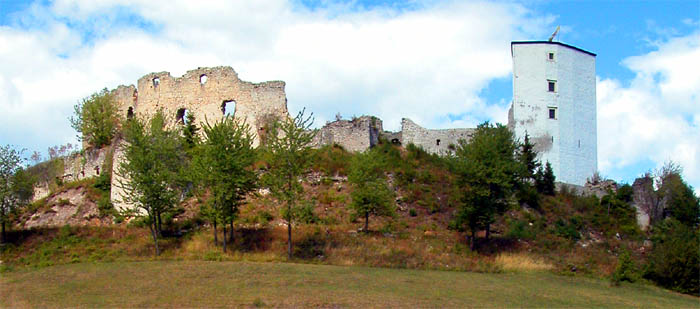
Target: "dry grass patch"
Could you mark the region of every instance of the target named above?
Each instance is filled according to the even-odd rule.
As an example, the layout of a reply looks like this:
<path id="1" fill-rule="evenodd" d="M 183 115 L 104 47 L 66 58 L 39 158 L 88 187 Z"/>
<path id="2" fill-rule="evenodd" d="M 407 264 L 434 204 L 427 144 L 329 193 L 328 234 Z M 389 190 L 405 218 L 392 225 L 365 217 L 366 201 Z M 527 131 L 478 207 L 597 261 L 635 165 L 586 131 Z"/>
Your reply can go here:
<path id="1" fill-rule="evenodd" d="M 495 264 L 504 271 L 511 272 L 522 272 L 545 271 L 551 270 L 555 267 L 540 258 L 523 253 L 500 253 L 495 259 Z"/>

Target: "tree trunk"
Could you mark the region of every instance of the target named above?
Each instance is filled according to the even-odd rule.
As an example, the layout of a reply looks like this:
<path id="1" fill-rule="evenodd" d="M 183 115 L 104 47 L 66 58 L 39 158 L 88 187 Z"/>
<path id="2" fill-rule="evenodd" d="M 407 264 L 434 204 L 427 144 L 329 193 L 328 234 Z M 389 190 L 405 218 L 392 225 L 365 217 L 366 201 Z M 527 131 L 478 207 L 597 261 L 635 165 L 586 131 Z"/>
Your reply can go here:
<path id="1" fill-rule="evenodd" d="M 215 246 L 218 246 L 218 242 L 217 229 L 216 219 L 214 219 L 213 222 L 214 238 Z"/>
<path id="2" fill-rule="evenodd" d="M 157 232 L 156 233 L 157 226 L 156 221 L 149 225 L 150 229 L 151 229 L 152 235 L 154 241 L 155 247 L 155 255 L 159 257 L 160 251 L 158 243 L 158 239 Z"/>
<path id="3" fill-rule="evenodd" d="M 157 213 L 157 233 L 159 237 L 163 237 L 162 236 L 161 212 L 159 210 Z"/>
<path id="4" fill-rule="evenodd" d="M 231 219 L 230 224 L 230 232 L 229 241 L 231 244 L 232 246 L 234 243 L 234 226 L 233 219 Z"/>
<path id="5" fill-rule="evenodd" d="M 488 241 L 490 238 L 490 224 L 487 224 L 486 227 L 485 235 L 485 239 Z"/>
<path id="6" fill-rule="evenodd" d="M 370 231 L 368 229 L 368 222 L 369 212 L 365 212 L 365 220 L 364 231 L 366 232 Z"/>
<path id="7" fill-rule="evenodd" d="M 227 242 L 226 239 L 226 225 L 224 222 L 222 229 L 223 227 L 223 252 L 226 253 Z"/>
<path id="8" fill-rule="evenodd" d="M 2 223 L 2 230 L 0 236 L 0 244 L 4 244 L 6 240 L 6 235 L 5 222 L 3 218 Z"/>
<path id="9" fill-rule="evenodd" d="M 471 229 L 471 235 L 470 250 L 475 250 L 476 246 L 476 233 L 475 229 Z"/>
<path id="10" fill-rule="evenodd" d="M 291 216 L 291 207 L 289 203 L 288 206 L 288 216 L 287 221 L 288 229 L 288 249 L 287 247 L 288 255 L 288 259 L 292 259 L 292 235 Z"/>

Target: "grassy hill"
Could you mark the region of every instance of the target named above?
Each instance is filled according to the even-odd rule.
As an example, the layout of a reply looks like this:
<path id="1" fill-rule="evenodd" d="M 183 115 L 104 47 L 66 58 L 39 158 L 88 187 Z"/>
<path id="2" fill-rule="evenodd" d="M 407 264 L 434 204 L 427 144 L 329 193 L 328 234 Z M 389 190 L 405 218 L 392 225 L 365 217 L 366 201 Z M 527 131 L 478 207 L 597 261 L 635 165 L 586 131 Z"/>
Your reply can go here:
<path id="1" fill-rule="evenodd" d="M 489 274 L 465 272 L 435 271 L 279 263 L 217 262 L 193 261 L 150 261 L 145 262 L 91 263 L 72 264 L 36 269 L 24 269 L 3 274 L 0 278 L 0 307 L 7 307 L 249 307 L 277 306 L 294 307 L 441 307 L 464 308 L 487 307 L 579 307 L 613 308 L 630 307 L 660 308 L 697 308 L 700 304 L 696 297 L 678 294 L 647 285 L 624 285 L 612 290 L 608 282 L 596 279 L 553 275 L 547 272 Z"/>

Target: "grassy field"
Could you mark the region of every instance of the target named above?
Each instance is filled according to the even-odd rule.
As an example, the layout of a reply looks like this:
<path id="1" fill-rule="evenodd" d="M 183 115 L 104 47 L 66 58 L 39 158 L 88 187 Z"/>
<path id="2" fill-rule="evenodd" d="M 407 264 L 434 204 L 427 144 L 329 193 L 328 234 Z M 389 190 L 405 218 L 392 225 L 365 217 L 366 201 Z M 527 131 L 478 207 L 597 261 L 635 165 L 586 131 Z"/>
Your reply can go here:
<path id="1" fill-rule="evenodd" d="M 547 272 L 488 274 L 480 273 L 295 264 L 286 263 L 209 262 L 199 261 L 151 261 L 147 262 L 80 263 L 40 268 L 22 268 L 0 273 L 0 307 L 254 307 L 274 306 L 333 307 L 613 307 L 700 308 L 700 299 L 667 291 L 647 285 L 636 284 L 611 287 L 608 281 L 578 277 L 557 276 Z"/>

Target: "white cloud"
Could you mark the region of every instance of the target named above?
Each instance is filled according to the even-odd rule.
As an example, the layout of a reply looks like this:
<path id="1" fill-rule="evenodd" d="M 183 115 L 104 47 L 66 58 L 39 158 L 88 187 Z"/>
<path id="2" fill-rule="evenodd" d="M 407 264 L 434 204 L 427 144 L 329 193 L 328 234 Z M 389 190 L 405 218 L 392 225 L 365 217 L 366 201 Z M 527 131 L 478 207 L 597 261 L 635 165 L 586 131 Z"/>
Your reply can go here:
<path id="1" fill-rule="evenodd" d="M 509 77 L 511 67 L 509 44 L 510 40 L 544 37 L 551 27 L 552 17 L 535 15 L 518 4 L 481 2 L 419 2 L 414 10 L 401 11 L 382 7 L 367 11 L 336 5 L 311 11 L 283 0 L 253 1 L 101 1 L 59 0 L 47 7 L 35 5 L 23 13 L 14 27 L 0 27 L 0 58 L 4 59 L 0 72 L 0 106 L 8 120 L 0 123 L 0 136 L 4 142 L 40 150 L 50 145 L 73 141 L 74 133 L 66 120 L 78 100 L 101 88 L 134 83 L 142 75 L 156 71 L 169 71 L 179 76 L 189 69 L 205 66 L 231 65 L 243 79 L 257 82 L 271 79 L 286 81 L 290 110 L 294 112 L 306 107 L 316 114 L 319 126 L 339 112 L 345 116 L 371 114 L 381 117 L 389 129 L 398 130 L 401 117 L 410 117 L 425 127 L 473 126 L 476 122 L 471 116 L 505 118 L 505 107 L 489 105 L 478 95 L 492 79 Z M 147 25 L 144 29 L 124 23 L 124 17 Z M 448 114 L 469 116 L 450 122 L 445 120 Z"/>
<path id="2" fill-rule="evenodd" d="M 599 80 L 597 89 L 598 105 L 599 167 L 605 173 L 619 173 L 640 162 L 653 161 L 658 168 L 666 161 L 671 160 L 681 165 L 684 169 L 684 174 L 687 179 L 696 189 L 700 189 L 700 77 L 698 70 L 700 66 L 700 31 L 687 36 L 671 38 L 666 41 L 657 43 L 657 50 L 644 55 L 627 58 L 622 63 L 636 74 L 629 86 L 623 86 L 620 81 L 612 79 Z M 612 174 L 613 178 L 624 176 Z"/>

